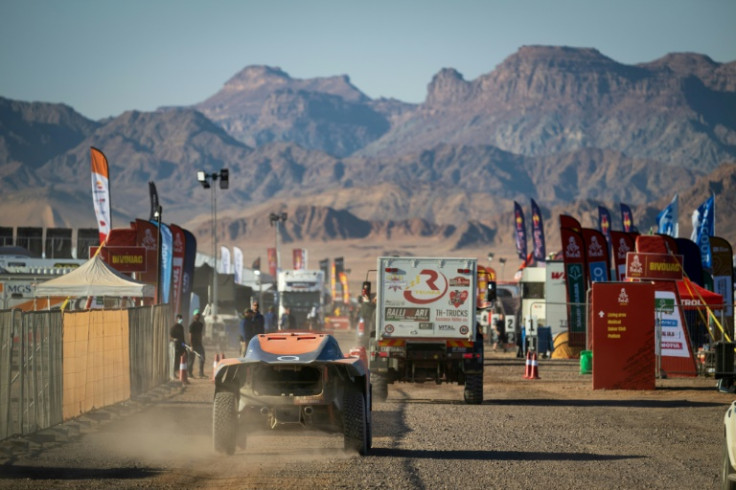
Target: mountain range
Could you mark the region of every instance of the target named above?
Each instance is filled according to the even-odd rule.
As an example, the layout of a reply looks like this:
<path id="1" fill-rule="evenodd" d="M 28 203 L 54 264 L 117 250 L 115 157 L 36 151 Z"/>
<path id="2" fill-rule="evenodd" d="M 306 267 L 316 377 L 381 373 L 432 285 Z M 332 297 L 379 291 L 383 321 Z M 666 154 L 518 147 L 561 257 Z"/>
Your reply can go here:
<path id="1" fill-rule="evenodd" d="M 469 82 L 454 68 L 442 68 L 428 84 L 426 100 L 419 104 L 367 97 L 344 75 L 303 80 L 293 78 L 278 67 L 246 66 L 208 99 L 187 107 L 163 107 L 153 112 L 130 111 L 102 121 L 91 121 L 65 105 L 0 99 L 0 179 L 2 226 L 95 226 L 89 178 L 89 147 L 101 148 L 110 162 L 113 225 L 149 215 L 148 182 L 156 182 L 165 220 L 191 228 L 205 249 L 211 245 L 211 203 L 217 197 L 218 242 L 238 245 L 239 241 L 266 246 L 274 241 L 267 216 L 274 210 L 287 211 L 290 217 L 283 227 L 282 243 L 319 244 L 329 251 L 344 245 L 368 249 L 367 257 L 383 252 L 422 253 L 437 251 L 468 253 L 498 248 L 513 256 L 513 201 L 527 205 L 531 197 L 542 206 L 550 251 L 558 247 L 557 215 L 564 212 L 579 217 L 585 226 L 593 226 L 598 204 L 617 212 L 619 202 L 630 204 L 642 232 L 655 224 L 655 215 L 678 193 L 680 200 L 681 235 L 689 236 L 689 214 L 712 193 L 716 194 L 718 234 L 736 242 L 736 224 L 720 217 L 736 211 L 733 189 L 736 172 L 736 62 L 720 63 L 695 53 L 674 53 L 648 63 L 629 65 L 618 63 L 594 49 L 525 45 L 489 72 Z M 195 177 L 197 170 L 215 172 L 228 167 L 231 187 L 212 193 L 201 188 Z"/>

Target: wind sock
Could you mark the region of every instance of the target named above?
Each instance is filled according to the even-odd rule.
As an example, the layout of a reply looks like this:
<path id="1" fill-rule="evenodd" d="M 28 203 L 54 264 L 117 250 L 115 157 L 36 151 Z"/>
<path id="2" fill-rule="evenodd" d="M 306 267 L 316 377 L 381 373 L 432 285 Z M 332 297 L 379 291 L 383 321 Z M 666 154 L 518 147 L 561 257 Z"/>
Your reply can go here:
<path id="1" fill-rule="evenodd" d="M 525 223 L 523 211 L 520 205 L 514 200 L 514 211 L 515 233 L 515 237 L 517 253 L 520 259 L 525 260 L 527 256 L 527 244 Z"/>
<path id="2" fill-rule="evenodd" d="M 693 231 L 690 239 L 697 244 L 700 250 L 702 259 L 702 266 L 706 269 L 711 269 L 712 265 L 712 259 L 710 243 L 710 237 L 715 236 L 715 196 L 711 195 L 708 199 L 695 210 L 692 215 Z"/>
<path id="3" fill-rule="evenodd" d="M 106 239 L 110 232 L 111 228 L 110 195 L 108 162 L 104 154 L 98 149 L 91 147 L 91 176 L 93 200 L 95 213 L 97 218 L 100 244 L 104 244 Z"/>
<path id="4" fill-rule="evenodd" d="M 679 201 L 678 194 L 675 194 L 670 204 L 657 215 L 658 233 L 676 238 L 677 238 L 679 233 L 678 214 L 678 203 Z"/>
<path id="5" fill-rule="evenodd" d="M 544 228 L 542 216 L 540 209 L 535 200 L 531 198 L 532 220 L 533 257 L 538 262 L 546 262 L 546 249 L 544 233 Z"/>
<path id="6" fill-rule="evenodd" d="M 621 218 L 622 224 L 622 230 L 625 232 L 639 232 L 634 224 L 633 214 L 629 206 L 623 203 L 620 203 Z"/>
<path id="7" fill-rule="evenodd" d="M 609 210 L 603 206 L 598 206 L 599 217 L 598 218 L 598 227 L 599 231 L 603 234 L 606 239 L 607 243 L 611 244 L 611 218 Z"/>

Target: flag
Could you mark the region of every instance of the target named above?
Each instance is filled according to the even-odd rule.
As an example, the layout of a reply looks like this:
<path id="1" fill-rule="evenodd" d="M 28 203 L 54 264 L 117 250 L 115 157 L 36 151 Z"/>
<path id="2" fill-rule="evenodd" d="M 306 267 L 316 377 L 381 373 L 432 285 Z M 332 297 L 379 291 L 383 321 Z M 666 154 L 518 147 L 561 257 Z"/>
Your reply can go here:
<path id="1" fill-rule="evenodd" d="M 701 252 L 703 269 L 711 269 L 712 265 L 710 238 L 715 235 L 715 196 L 711 195 L 708 199 L 695 210 L 692 215 L 693 231 L 690 239 L 697 244 Z"/>
<path id="2" fill-rule="evenodd" d="M 243 253 L 241 249 L 237 247 L 233 247 L 233 254 L 234 276 L 234 282 L 237 284 L 242 284 L 243 255 Z"/>
<path id="3" fill-rule="evenodd" d="M 173 297 L 174 313 L 177 314 L 181 313 L 181 298 L 183 271 L 186 252 L 186 237 L 183 229 L 172 223 L 169 227 L 171 231 L 173 239 L 173 251 L 171 279 L 171 285 L 173 293 Z"/>
<path id="4" fill-rule="evenodd" d="M 277 248 L 267 248 L 267 258 L 269 270 L 269 274 L 275 278 L 277 277 Z"/>
<path id="5" fill-rule="evenodd" d="M 260 271 L 261 266 L 261 262 L 260 257 L 257 257 L 253 262 L 251 267 L 253 270 L 257 270 Z"/>
<path id="6" fill-rule="evenodd" d="M 535 201 L 531 198 L 532 220 L 533 255 L 533 257 L 538 262 L 545 262 L 546 258 L 546 247 L 545 242 L 543 221 L 541 212 L 539 207 Z"/>
<path id="7" fill-rule="evenodd" d="M 622 224 L 622 230 L 628 233 L 632 232 L 634 233 L 639 232 L 634 224 L 633 214 L 629 206 L 623 203 L 620 203 L 621 220 Z"/>
<path id="8" fill-rule="evenodd" d="M 306 258 L 307 250 L 303 248 L 294 248 L 292 252 L 293 264 L 293 270 L 302 270 L 307 268 L 306 263 Z"/>
<path id="9" fill-rule="evenodd" d="M 111 228 L 109 172 L 108 163 L 104 154 L 98 149 L 91 147 L 91 176 L 93 200 L 94 208 L 98 224 L 100 245 L 104 245 L 107 236 L 110 232 Z"/>
<path id="10" fill-rule="evenodd" d="M 150 207 L 150 212 L 149 221 L 155 220 L 156 211 L 158 210 L 159 206 L 159 201 L 156 187 L 154 182 L 149 182 Z"/>
<path id="11" fill-rule="evenodd" d="M 221 259 L 220 257 L 220 262 L 219 273 L 224 274 L 229 274 L 231 270 L 231 255 L 229 250 L 226 246 L 221 246 L 220 253 Z"/>
<path id="12" fill-rule="evenodd" d="M 523 211 L 520 205 L 514 200 L 514 210 L 515 232 L 516 249 L 519 258 L 523 260 L 527 257 L 527 250 L 526 231 Z"/>
<path id="13" fill-rule="evenodd" d="M 603 234 L 606 239 L 607 243 L 611 244 L 611 219 L 609 210 L 603 206 L 598 206 L 599 217 L 598 218 L 598 227 L 599 231 Z"/>
<path id="14" fill-rule="evenodd" d="M 678 217 L 678 203 L 679 201 L 678 194 L 675 194 L 670 204 L 657 215 L 658 232 L 657 233 L 670 236 L 676 238 L 678 237 L 679 230 Z"/>

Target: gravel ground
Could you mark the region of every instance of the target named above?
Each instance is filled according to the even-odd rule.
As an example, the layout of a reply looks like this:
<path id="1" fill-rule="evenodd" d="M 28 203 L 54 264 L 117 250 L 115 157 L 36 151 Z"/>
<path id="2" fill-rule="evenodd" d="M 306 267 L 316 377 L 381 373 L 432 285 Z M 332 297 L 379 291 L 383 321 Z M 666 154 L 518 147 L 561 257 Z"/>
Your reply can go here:
<path id="1" fill-rule="evenodd" d="M 212 452 L 211 413 L 213 386 L 209 380 L 194 379 L 184 390 L 174 381 L 136 400 L 101 410 L 31 436 L 0 441 L 0 487 L 5 488 L 287 488 L 551 488 L 664 488 L 701 489 L 718 487 L 722 445 L 722 417 L 735 395 L 717 392 L 713 378 L 657 380 L 656 391 L 592 391 L 591 375 L 580 375 L 578 360 L 539 360 L 540 380 L 524 380 L 524 360 L 501 352 L 487 353 L 483 405 L 470 406 L 462 403 L 462 386 L 391 384 L 388 401 L 373 405 L 373 452 L 366 457 L 342 451 L 342 436 L 298 431 L 263 432 L 248 439 L 248 447 L 227 458 Z"/>

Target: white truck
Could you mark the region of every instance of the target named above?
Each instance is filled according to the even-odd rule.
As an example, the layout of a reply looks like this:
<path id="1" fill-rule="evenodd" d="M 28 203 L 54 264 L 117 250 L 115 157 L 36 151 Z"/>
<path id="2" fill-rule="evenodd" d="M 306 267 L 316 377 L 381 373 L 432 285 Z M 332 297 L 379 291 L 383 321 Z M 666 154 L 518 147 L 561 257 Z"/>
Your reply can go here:
<path id="1" fill-rule="evenodd" d="M 310 329 L 319 330 L 323 329 L 324 275 L 323 270 L 309 270 L 300 269 L 296 270 L 285 270 L 278 273 L 279 320 L 287 307 L 296 321 L 296 329 Z"/>
<path id="2" fill-rule="evenodd" d="M 458 383 L 465 386 L 464 397 L 466 403 L 479 404 L 483 401 L 483 342 L 476 320 L 477 259 L 471 258 L 445 258 L 379 257 L 377 263 L 377 288 L 375 333 L 369 344 L 369 360 L 374 397 L 384 401 L 388 394 L 388 385 L 397 382 L 422 383 L 428 381 Z M 495 283 L 488 289 L 495 291 Z"/>

